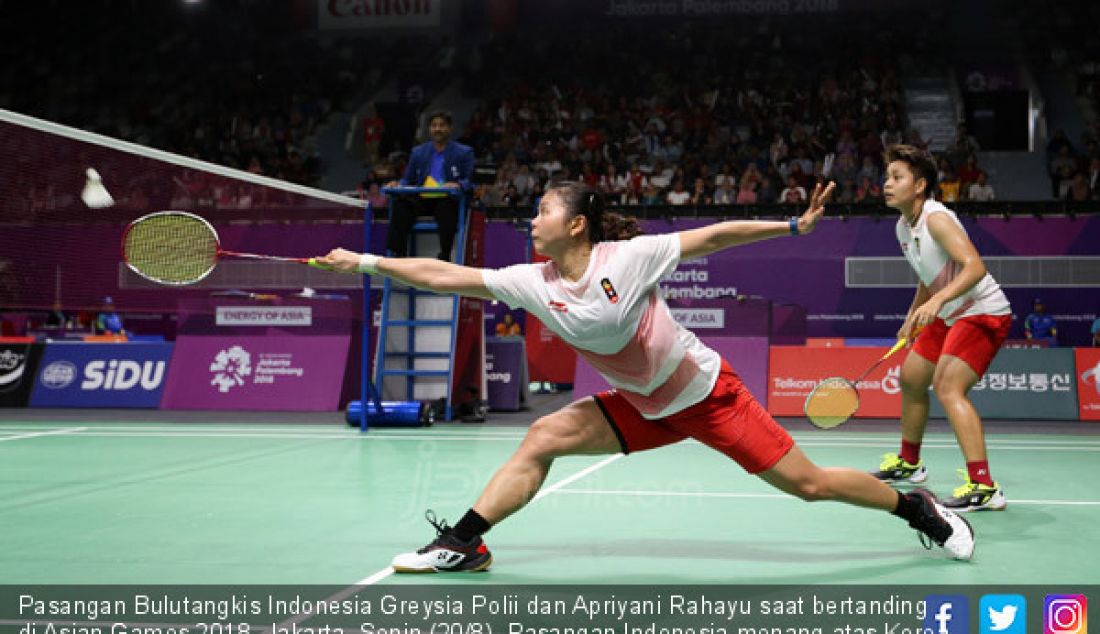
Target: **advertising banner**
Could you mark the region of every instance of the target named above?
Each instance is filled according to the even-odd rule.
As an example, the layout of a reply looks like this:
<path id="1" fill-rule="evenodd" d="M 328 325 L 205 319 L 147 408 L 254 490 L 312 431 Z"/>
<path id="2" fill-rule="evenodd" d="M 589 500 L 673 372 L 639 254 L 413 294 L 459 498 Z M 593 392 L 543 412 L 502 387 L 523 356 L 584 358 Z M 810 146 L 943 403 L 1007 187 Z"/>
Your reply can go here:
<path id="1" fill-rule="evenodd" d="M 489 337 L 486 341 L 486 359 L 488 403 L 490 409 L 500 411 L 518 411 L 526 400 L 525 395 L 527 388 L 525 341 L 519 337 Z"/>
<path id="2" fill-rule="evenodd" d="M 986 373 L 970 391 L 969 398 L 982 417 L 997 419 L 1075 420 L 1078 416 L 1077 385 L 1074 379 L 1074 355 L 1072 349 L 1002 349 L 994 359 Z M 931 400 L 930 417 L 945 418 L 945 412 L 934 395 Z"/>
<path id="3" fill-rule="evenodd" d="M 332 411 L 337 409 L 351 336 L 276 337 L 272 336 L 184 336 L 177 339 L 163 405 L 166 409 L 211 410 L 308 411 Z"/>
<path id="4" fill-rule="evenodd" d="M 0 347 L 0 407 L 23 407 L 27 405 L 34 384 L 34 380 L 44 346 L 43 344 L 29 343 L 2 343 Z"/>
<path id="5" fill-rule="evenodd" d="M 822 379 L 832 376 L 856 378 L 886 352 L 887 348 L 878 347 L 856 348 L 823 348 L 792 346 L 772 346 L 770 354 L 767 407 L 774 416 L 804 416 L 803 407 L 808 395 Z M 884 363 L 857 385 L 860 392 L 860 407 L 854 417 L 873 418 L 895 418 L 900 417 L 901 389 L 899 376 L 904 355 L 899 353 Z"/>
<path id="6" fill-rule="evenodd" d="M 1079 413 L 1079 418 L 1083 420 L 1100 421 L 1100 348 L 1080 348 L 1075 350 L 1076 370 Z"/>
<path id="7" fill-rule="evenodd" d="M 317 0 L 319 29 L 373 29 L 428 28 L 440 26 L 443 0 Z"/>
<path id="8" fill-rule="evenodd" d="M 54 342 L 46 345 L 36 375 L 36 380 L 30 400 L 31 407 L 157 408 L 160 404 L 173 347 L 173 343 L 84 343 Z"/>

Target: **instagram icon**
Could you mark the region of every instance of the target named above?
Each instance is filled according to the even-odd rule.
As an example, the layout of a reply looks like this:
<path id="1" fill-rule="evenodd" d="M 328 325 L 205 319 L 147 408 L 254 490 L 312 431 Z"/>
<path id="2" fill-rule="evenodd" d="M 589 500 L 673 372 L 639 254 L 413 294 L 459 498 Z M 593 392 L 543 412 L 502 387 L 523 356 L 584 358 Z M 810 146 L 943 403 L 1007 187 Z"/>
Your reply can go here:
<path id="1" fill-rule="evenodd" d="M 1087 634 L 1087 600 L 1085 595 L 1054 594 L 1046 596 L 1044 600 L 1044 634 Z"/>

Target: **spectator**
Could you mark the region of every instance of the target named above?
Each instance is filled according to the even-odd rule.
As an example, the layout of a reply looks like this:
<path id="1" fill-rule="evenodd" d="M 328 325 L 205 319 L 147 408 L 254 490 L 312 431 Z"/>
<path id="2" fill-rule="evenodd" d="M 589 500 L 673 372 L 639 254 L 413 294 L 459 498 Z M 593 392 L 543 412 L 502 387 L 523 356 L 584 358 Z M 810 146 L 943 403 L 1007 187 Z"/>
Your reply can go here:
<path id="1" fill-rule="evenodd" d="M 863 176 L 860 180 L 855 196 L 855 203 L 876 203 L 882 201 L 883 199 L 881 186 L 875 181 L 870 180 L 867 176 Z"/>
<path id="2" fill-rule="evenodd" d="M 501 322 L 497 323 L 495 327 L 496 336 L 506 337 L 507 336 L 518 336 L 522 334 L 519 324 L 515 322 L 514 318 L 510 312 L 506 312 L 503 317 Z"/>
<path id="3" fill-rule="evenodd" d="M 981 202 L 987 202 L 995 200 L 995 196 L 994 189 L 988 183 L 988 177 L 984 171 L 979 171 L 976 182 L 972 183 L 969 188 L 967 194 L 967 198 L 972 201 Z"/>
<path id="4" fill-rule="evenodd" d="M 668 204 L 678 206 L 687 204 L 691 198 L 691 194 L 685 190 L 683 181 L 678 179 L 675 183 L 672 191 L 667 194 L 667 200 Z"/>
<path id="5" fill-rule="evenodd" d="M 364 115 L 363 122 L 363 137 L 368 159 L 371 164 L 376 163 L 379 159 L 379 151 L 380 145 L 385 129 L 385 122 L 378 114 L 375 108 L 374 104 L 369 104 Z"/>
<path id="6" fill-rule="evenodd" d="M 736 203 L 740 205 L 750 205 L 757 204 L 758 198 L 756 191 L 758 183 L 754 180 L 743 179 L 737 196 Z"/>
<path id="7" fill-rule="evenodd" d="M 706 180 L 702 177 L 696 177 L 690 200 L 691 204 L 696 206 L 703 205 L 708 205 L 712 203 L 712 199 L 707 190 Z"/>
<path id="8" fill-rule="evenodd" d="M 1100 200 L 1100 157 L 1091 157 L 1087 178 L 1093 199 Z"/>
<path id="9" fill-rule="evenodd" d="M 1033 302 L 1033 311 L 1025 318 L 1025 335 L 1028 340 L 1045 341 L 1052 347 L 1057 346 L 1057 326 L 1054 318 L 1046 313 L 1045 306 L 1041 298 L 1036 297 Z"/>
<path id="10" fill-rule="evenodd" d="M 799 183 L 796 177 L 793 174 L 787 178 L 787 187 L 780 192 L 779 202 L 785 204 L 799 204 L 804 203 L 807 199 L 806 191 Z"/>
<path id="11" fill-rule="evenodd" d="M 1071 202 L 1084 202 L 1092 199 L 1091 190 L 1085 174 L 1081 172 L 1077 172 L 1073 177 L 1068 188 L 1064 199 Z"/>
<path id="12" fill-rule="evenodd" d="M 854 203 L 856 199 L 856 186 L 855 181 L 851 178 L 846 178 L 842 183 L 839 192 L 835 198 L 838 203 Z"/>
<path id="13" fill-rule="evenodd" d="M 945 204 L 959 201 L 961 184 L 953 169 L 948 168 L 944 175 L 943 179 L 939 184 L 940 195 L 939 200 Z"/>
<path id="14" fill-rule="evenodd" d="M 67 326 L 69 323 L 69 316 L 64 312 L 60 301 L 55 301 L 51 310 L 47 315 L 44 324 L 45 326 L 62 328 Z"/>
<path id="15" fill-rule="evenodd" d="M 531 197 L 535 184 L 535 178 L 531 173 L 527 164 L 521 164 L 512 179 L 512 183 L 515 188 L 517 194 L 523 203 L 527 203 L 531 201 Z"/>
<path id="16" fill-rule="evenodd" d="M 1056 194 L 1058 198 L 1065 198 L 1067 190 L 1074 174 L 1077 169 L 1077 160 L 1072 151 L 1072 146 L 1068 145 L 1060 145 L 1057 155 L 1052 160 L 1050 165 L 1053 190 Z"/>
<path id="17" fill-rule="evenodd" d="M 959 169 L 958 174 L 960 183 L 961 191 L 968 192 L 970 185 L 976 182 L 981 171 L 977 163 L 977 157 L 973 153 L 967 156 L 965 164 Z"/>
<path id="18" fill-rule="evenodd" d="M 663 202 L 660 191 L 654 183 L 651 180 L 645 187 L 643 195 L 641 199 L 641 204 L 647 206 L 654 206 L 662 204 Z"/>
<path id="19" fill-rule="evenodd" d="M 873 183 L 881 183 L 881 174 L 878 168 L 875 164 L 874 159 L 870 156 L 865 156 L 862 161 L 862 165 L 856 175 L 857 180 L 867 179 Z"/>
<path id="20" fill-rule="evenodd" d="M 381 188 L 377 182 L 371 182 L 367 190 L 365 196 L 366 201 L 370 203 L 373 209 L 385 209 L 388 203 L 386 196 L 381 192 Z"/>
<path id="21" fill-rule="evenodd" d="M 474 167 L 474 155 L 472 149 L 465 145 L 451 141 L 452 125 L 451 115 L 443 110 L 431 114 L 428 120 L 431 140 L 414 148 L 402 179 L 398 182 L 391 182 L 389 186 L 442 188 L 458 192 L 465 197 L 473 192 L 472 176 Z M 418 215 L 429 213 L 433 214 L 438 226 L 440 246 L 439 259 L 449 261 L 458 222 L 458 201 L 451 196 L 425 193 L 418 196 L 398 196 L 392 201 L 387 246 L 388 251 L 399 258 L 407 254 L 409 233 Z"/>
<path id="22" fill-rule="evenodd" d="M 773 187 L 771 178 L 766 176 L 760 179 L 760 186 L 757 193 L 757 201 L 762 204 L 772 203 L 776 201 L 776 192 Z"/>
<path id="23" fill-rule="evenodd" d="M 713 202 L 717 205 L 733 205 L 736 201 L 737 193 L 733 188 L 733 183 L 731 178 L 725 178 L 720 183 L 715 193 Z"/>
<path id="24" fill-rule="evenodd" d="M 1090 331 L 1092 335 L 1092 347 L 1100 347 L 1100 316 L 1092 323 Z"/>
<path id="25" fill-rule="evenodd" d="M 101 309 L 95 320 L 94 329 L 96 334 L 125 335 L 126 333 L 121 318 L 115 310 L 114 302 L 112 297 L 108 296 L 103 298 Z"/>

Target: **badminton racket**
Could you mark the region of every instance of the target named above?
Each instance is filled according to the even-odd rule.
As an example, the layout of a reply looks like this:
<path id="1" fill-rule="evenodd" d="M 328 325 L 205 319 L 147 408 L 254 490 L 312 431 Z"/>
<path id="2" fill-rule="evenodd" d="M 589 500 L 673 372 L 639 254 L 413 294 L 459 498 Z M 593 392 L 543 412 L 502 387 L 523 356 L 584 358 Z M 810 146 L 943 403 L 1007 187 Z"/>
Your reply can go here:
<path id="1" fill-rule="evenodd" d="M 832 429 L 846 422 L 859 409 L 860 399 L 857 385 L 885 361 L 908 343 L 908 338 L 902 337 L 883 355 L 853 381 L 839 376 L 829 377 L 821 381 L 808 396 L 804 404 L 804 413 L 814 426 L 824 429 Z M 914 339 L 917 333 L 912 334 Z"/>
<path id="2" fill-rule="evenodd" d="M 180 286 L 198 283 L 211 274 L 220 258 L 238 258 L 301 263 L 323 269 L 313 258 L 300 258 L 273 256 L 224 250 L 214 227 L 204 219 L 194 214 L 177 211 L 163 211 L 142 216 L 129 224 L 122 236 L 122 257 L 128 268 L 144 278 L 160 284 Z"/>

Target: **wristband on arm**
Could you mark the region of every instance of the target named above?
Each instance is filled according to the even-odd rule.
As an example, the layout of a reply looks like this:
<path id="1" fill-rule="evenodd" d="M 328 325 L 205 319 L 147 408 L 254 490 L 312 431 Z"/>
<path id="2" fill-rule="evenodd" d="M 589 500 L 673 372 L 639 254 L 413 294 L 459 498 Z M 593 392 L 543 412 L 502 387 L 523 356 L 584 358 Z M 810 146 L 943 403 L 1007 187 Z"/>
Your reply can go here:
<path id="1" fill-rule="evenodd" d="M 364 253 L 360 255 L 359 264 L 357 268 L 358 272 L 372 275 L 377 274 L 378 270 L 377 268 L 379 260 L 383 259 L 379 256 L 368 253 Z"/>

